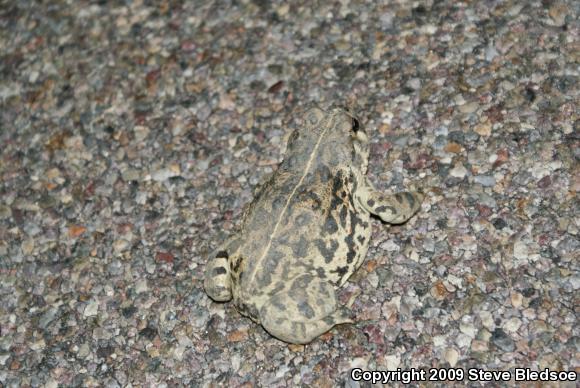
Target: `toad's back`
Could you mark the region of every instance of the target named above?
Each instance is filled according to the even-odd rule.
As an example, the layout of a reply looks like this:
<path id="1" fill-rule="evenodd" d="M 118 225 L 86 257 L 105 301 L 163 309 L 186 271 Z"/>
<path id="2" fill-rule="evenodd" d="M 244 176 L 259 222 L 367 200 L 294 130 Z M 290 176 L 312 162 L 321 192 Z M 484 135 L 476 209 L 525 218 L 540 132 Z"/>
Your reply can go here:
<path id="1" fill-rule="evenodd" d="M 328 181 L 329 170 L 325 168 L 312 171 L 302 176 L 281 167 L 260 189 L 255 199 L 246 210 L 244 224 L 242 228 L 241 244 L 238 253 L 242 260 L 241 271 L 233 271 L 233 277 L 236 272 L 241 272 L 235 282 L 240 291 L 253 295 L 266 292 L 277 287 L 273 279 L 279 283 L 288 279 L 295 271 L 310 272 L 315 269 L 312 258 L 308 258 L 312 237 L 321 234 L 329 204 L 329 192 L 332 187 L 332 181 Z"/>
<path id="2" fill-rule="evenodd" d="M 243 301 L 281 290 L 288 281 L 298 275 L 308 273 L 329 278 L 338 284 L 346 272 L 345 266 L 334 274 L 326 274 L 333 255 L 337 254 L 340 243 L 332 240 L 335 234 L 343 235 L 351 230 L 348 215 L 354 213 L 354 205 L 349 178 L 352 146 L 336 127 L 345 121 L 328 120 L 320 122 L 321 126 L 307 132 L 308 136 L 303 135 L 304 131 L 295 131 L 290 137 L 286 157 L 276 172 L 258 191 L 256 197 L 245 212 L 241 238 L 242 242 L 237 257 L 232 258 L 232 276 L 235 300 Z M 341 209 L 343 217 L 339 223 Z"/>
<path id="3" fill-rule="evenodd" d="M 342 284 L 354 270 L 366 253 L 366 243 L 369 238 L 369 215 L 357 208 L 352 192 L 353 186 L 352 178 L 346 170 L 331 171 L 327 168 L 321 168 L 307 175 L 291 196 L 287 195 L 273 196 L 261 202 L 263 207 L 256 206 L 248 212 L 246 233 L 252 230 L 252 224 L 261 232 L 244 238 L 245 242 L 241 246 L 238 254 L 245 259 L 241 273 L 233 270 L 234 284 L 238 289 L 234 291 L 234 297 L 241 312 L 253 316 L 252 311 L 257 310 L 265 299 L 287 287 L 293 279 L 307 273 L 337 286 Z M 289 174 L 286 179 L 275 179 L 264 188 L 262 195 L 268 195 L 270 191 L 275 192 L 280 182 L 293 180 Z M 270 225 L 277 224 L 274 228 L 258 228 L 269 215 L 264 209 L 271 209 L 281 217 L 269 219 Z M 277 206 L 285 206 L 284 212 L 276 211 Z"/>

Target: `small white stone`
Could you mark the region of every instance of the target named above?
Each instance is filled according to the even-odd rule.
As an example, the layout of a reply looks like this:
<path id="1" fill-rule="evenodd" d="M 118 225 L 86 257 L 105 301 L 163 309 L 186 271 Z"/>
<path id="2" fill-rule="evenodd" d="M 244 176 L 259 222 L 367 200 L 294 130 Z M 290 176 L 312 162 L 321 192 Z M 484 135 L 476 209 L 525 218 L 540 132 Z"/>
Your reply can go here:
<path id="1" fill-rule="evenodd" d="M 445 164 L 451 164 L 452 160 L 452 159 L 451 155 L 447 154 L 446 154 L 439 159 L 440 163 Z"/>
<path id="2" fill-rule="evenodd" d="M 499 55 L 499 54 L 494 45 L 491 44 L 487 46 L 485 50 L 485 56 L 487 61 L 491 61 L 496 57 Z"/>
<path id="3" fill-rule="evenodd" d="M 420 29 L 421 32 L 428 35 L 432 35 L 436 33 L 438 29 L 439 28 L 435 25 L 431 24 L 427 24 L 423 26 Z"/>
<path id="4" fill-rule="evenodd" d="M 63 204 L 67 204 L 71 202 L 72 202 L 73 198 L 69 193 L 64 193 L 61 197 L 60 199 Z"/>
<path id="5" fill-rule="evenodd" d="M 285 3 L 278 7 L 276 11 L 278 15 L 278 16 L 283 17 L 287 15 L 290 9 L 290 8 L 289 4 Z"/>
<path id="6" fill-rule="evenodd" d="M 0 365 L 4 366 L 7 360 L 10 356 L 10 354 L 6 354 L 4 355 L 0 355 Z"/>
<path id="7" fill-rule="evenodd" d="M 276 379 L 281 379 L 290 369 L 287 365 L 283 365 L 283 366 L 279 368 L 275 375 Z M 232 361 L 232 363 L 232 368 L 234 365 Z"/>
<path id="8" fill-rule="evenodd" d="M 137 192 L 135 200 L 138 205 L 144 205 L 146 202 L 148 197 L 147 192 L 146 192 L 141 191 Z"/>
<path id="9" fill-rule="evenodd" d="M 455 340 L 455 343 L 461 348 L 468 348 L 471 344 L 472 338 L 469 336 L 463 333 L 459 333 L 461 334 L 458 334 Z"/>
<path id="10" fill-rule="evenodd" d="M 34 351 L 41 350 L 45 348 L 46 346 L 45 340 L 41 338 L 41 339 L 34 342 L 30 344 L 30 349 Z"/>
<path id="11" fill-rule="evenodd" d="M 152 173 L 151 176 L 152 179 L 159 182 L 164 181 L 172 177 L 174 177 L 178 175 L 173 169 L 167 168 L 163 168 Z"/>
<path id="12" fill-rule="evenodd" d="M 513 252 L 514 257 L 519 260 L 526 261 L 527 261 L 529 255 L 528 246 L 525 242 L 521 241 L 517 241 L 514 245 Z"/>
<path id="13" fill-rule="evenodd" d="M 30 238 L 28 238 L 23 241 L 21 245 L 22 253 L 26 255 L 30 255 L 33 251 L 35 246 L 35 240 Z"/>
<path id="14" fill-rule="evenodd" d="M 421 86 L 421 80 L 418 78 L 411 78 L 405 85 L 414 90 L 419 90 Z"/>
<path id="15" fill-rule="evenodd" d="M 44 388 L 58 388 L 58 382 L 52 379 L 45 383 Z"/>
<path id="16" fill-rule="evenodd" d="M 238 371 L 240 369 L 241 363 L 241 358 L 240 354 L 236 353 L 234 353 L 230 356 L 230 360 L 232 367 L 232 368 L 234 371 Z"/>
<path id="17" fill-rule="evenodd" d="M 379 283 L 379 279 L 377 274 L 376 272 L 372 272 L 367 275 L 367 279 L 373 288 L 377 288 Z"/>
<path id="18" fill-rule="evenodd" d="M 363 369 L 367 369 L 368 364 L 368 360 L 362 357 L 358 357 L 353 359 L 349 362 L 349 365 L 350 369 L 358 368 Z"/>
<path id="19" fill-rule="evenodd" d="M 451 284 L 451 283 L 446 280 L 443 280 L 443 284 L 445 288 L 447 291 L 452 293 L 456 291 L 456 287 Z"/>
<path id="20" fill-rule="evenodd" d="M 129 241 L 128 241 L 124 239 L 119 239 L 113 242 L 113 249 L 115 253 L 120 253 L 127 250 L 129 246 Z"/>
<path id="21" fill-rule="evenodd" d="M 445 352 L 444 357 L 451 367 L 453 367 L 456 365 L 459 358 L 459 354 L 458 351 L 452 348 L 448 348 Z"/>
<path id="22" fill-rule="evenodd" d="M 489 311 L 479 311 L 479 316 L 482 322 L 483 326 L 490 330 L 496 329 L 495 328 L 495 324 L 492 315 Z"/>
<path id="23" fill-rule="evenodd" d="M 532 308 L 528 308 L 524 310 L 523 309 L 522 316 L 529 321 L 535 320 L 537 316 L 537 315 L 534 309 Z"/>
<path id="24" fill-rule="evenodd" d="M 408 257 L 412 260 L 416 262 L 418 262 L 420 257 L 419 256 L 416 250 L 413 249 L 410 253 Z"/>
<path id="25" fill-rule="evenodd" d="M 539 180 L 550 174 L 550 170 L 546 164 L 542 162 L 538 162 L 533 165 L 529 170 L 534 178 L 537 180 Z"/>
<path id="26" fill-rule="evenodd" d="M 462 288 L 462 285 L 463 279 L 460 278 L 452 274 L 449 274 L 447 277 L 447 281 L 452 284 L 458 288 Z"/>
<path id="27" fill-rule="evenodd" d="M 390 252 L 400 251 L 400 246 L 396 244 L 397 243 L 393 240 L 389 240 L 381 244 L 380 248 Z"/>
<path id="28" fill-rule="evenodd" d="M 577 290 L 580 288 L 580 277 L 576 276 L 570 276 L 568 279 L 568 283 L 571 285 L 572 289 Z"/>
<path id="29" fill-rule="evenodd" d="M 225 110 L 229 110 L 231 111 L 235 109 L 235 102 L 229 94 L 224 92 L 225 93 L 220 93 L 220 96 L 218 105 L 220 109 Z"/>
<path id="30" fill-rule="evenodd" d="M 437 335 L 432 338 L 433 340 L 433 344 L 436 348 L 437 347 L 444 345 L 446 342 L 446 337 L 442 335 Z"/>
<path id="31" fill-rule="evenodd" d="M 135 139 L 135 140 L 140 141 L 146 139 L 150 132 L 149 128 L 148 128 L 144 126 L 138 125 L 134 127 Z"/>
<path id="32" fill-rule="evenodd" d="M 181 345 L 178 345 L 173 348 L 173 358 L 178 361 L 182 361 L 183 357 L 184 352 L 185 354 L 186 349 L 185 347 Z"/>
<path id="33" fill-rule="evenodd" d="M 84 317 L 96 316 L 98 314 L 98 310 L 99 306 L 98 301 L 94 300 L 91 300 L 85 307 L 83 314 Z"/>
<path id="34" fill-rule="evenodd" d="M 454 168 L 449 171 L 449 174 L 453 177 L 459 178 L 463 178 L 467 175 L 468 171 L 467 170 L 463 165 L 464 164 L 458 163 Z"/>
<path id="35" fill-rule="evenodd" d="M 78 355 L 79 358 L 83 358 L 87 357 L 90 353 L 90 349 L 88 344 L 87 343 L 83 343 L 79 348 Z"/>
<path id="36" fill-rule="evenodd" d="M 189 347 L 193 346 L 193 342 L 192 341 L 188 336 L 184 335 L 176 335 L 176 338 L 179 344 L 185 347 Z"/>
<path id="37" fill-rule="evenodd" d="M 136 283 L 135 290 L 137 294 L 139 294 L 147 291 L 148 290 L 147 281 L 146 279 L 141 279 Z"/>
<path id="38" fill-rule="evenodd" d="M 38 78 L 40 73 L 36 70 L 33 70 L 29 75 L 29 83 L 34 83 L 36 82 Z"/>
<path id="39" fill-rule="evenodd" d="M 475 338 L 477 331 L 476 327 L 473 324 L 469 323 L 462 323 L 464 322 L 460 323 L 460 331 L 465 334 L 471 338 Z"/>
<path id="40" fill-rule="evenodd" d="M 502 327 L 505 331 L 512 332 L 517 332 L 520 327 L 522 324 L 521 320 L 518 318 L 514 317 L 504 322 Z"/>
<path id="41" fill-rule="evenodd" d="M 67 149 L 70 149 L 81 152 L 85 151 L 85 149 L 83 141 L 83 137 L 79 135 L 75 136 L 69 137 L 64 140 L 64 144 Z"/>
<path id="42" fill-rule="evenodd" d="M 459 106 L 464 105 L 466 102 L 462 95 L 461 94 L 457 94 L 459 95 L 454 96 L 454 101 L 458 107 Z"/>
<path id="43" fill-rule="evenodd" d="M 388 355 L 384 357 L 385 365 L 386 369 L 389 370 L 395 370 L 400 366 L 401 360 L 400 355 L 395 354 L 393 355 Z"/>
<path id="44" fill-rule="evenodd" d="M 140 178 L 140 170 L 130 168 L 125 170 L 121 174 L 124 181 L 138 181 Z"/>
<path id="45" fill-rule="evenodd" d="M 384 302 L 381 308 L 382 315 L 387 318 L 387 319 L 396 314 L 400 311 L 401 300 L 401 296 L 400 295 L 393 297 L 390 301 L 386 302 Z"/>
<path id="46" fill-rule="evenodd" d="M 459 110 L 461 113 L 468 114 L 475 112 L 479 107 L 479 103 L 474 101 L 474 102 L 467 103 L 460 106 L 459 105 Z"/>

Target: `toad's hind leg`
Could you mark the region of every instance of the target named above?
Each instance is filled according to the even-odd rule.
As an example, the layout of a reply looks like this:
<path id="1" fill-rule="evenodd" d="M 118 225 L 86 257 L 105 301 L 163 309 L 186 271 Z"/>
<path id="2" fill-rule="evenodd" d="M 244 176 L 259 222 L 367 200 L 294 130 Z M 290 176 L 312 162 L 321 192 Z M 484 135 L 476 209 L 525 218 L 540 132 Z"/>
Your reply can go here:
<path id="1" fill-rule="evenodd" d="M 349 310 L 337 305 L 334 287 L 330 283 L 306 273 L 294 279 L 288 288 L 273 295 L 267 300 L 260 310 L 260 320 L 264 328 L 273 336 L 286 342 L 297 344 L 304 344 L 308 343 L 338 324 L 351 322 Z"/>
<path id="2" fill-rule="evenodd" d="M 369 181 L 365 179 L 364 184 L 357 192 L 357 198 L 360 204 L 369 212 L 379 217 L 384 221 L 393 224 L 398 224 L 403 223 L 413 216 L 420 208 L 425 195 L 421 191 L 409 192 L 403 192 L 390 195 L 382 193 L 376 190 Z"/>
<path id="3" fill-rule="evenodd" d="M 206 267 L 204 279 L 204 289 L 210 298 L 218 302 L 228 302 L 232 297 L 230 269 L 229 258 L 233 253 L 236 243 L 236 239 L 230 239 L 212 253 Z"/>

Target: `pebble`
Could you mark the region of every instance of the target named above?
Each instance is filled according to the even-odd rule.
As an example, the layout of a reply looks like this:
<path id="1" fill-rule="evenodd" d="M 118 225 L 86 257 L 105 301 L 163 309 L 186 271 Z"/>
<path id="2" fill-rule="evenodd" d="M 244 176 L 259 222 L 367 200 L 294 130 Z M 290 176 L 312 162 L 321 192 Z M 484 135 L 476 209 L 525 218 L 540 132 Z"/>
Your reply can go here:
<path id="1" fill-rule="evenodd" d="M 139 170 L 135 169 L 128 168 L 128 169 L 122 171 L 122 179 L 127 182 L 135 181 L 139 181 L 141 177 L 141 174 Z"/>
<path id="2" fill-rule="evenodd" d="M 147 279 L 142 279 L 138 281 L 135 286 L 135 292 L 138 294 L 144 293 L 148 291 Z"/>
<path id="3" fill-rule="evenodd" d="M 473 177 L 475 183 L 481 184 L 483 186 L 487 187 L 491 187 L 495 186 L 496 182 L 495 178 L 492 176 L 478 175 Z"/>
<path id="4" fill-rule="evenodd" d="M 120 253 L 125 251 L 129 248 L 130 244 L 130 242 L 124 239 L 119 239 L 114 241 L 113 246 L 115 253 Z"/>
<path id="5" fill-rule="evenodd" d="M 489 350 L 488 343 L 484 341 L 479 340 L 475 340 L 471 342 L 471 350 L 474 352 L 488 352 Z"/>
<path id="6" fill-rule="evenodd" d="M 529 248 L 527 243 L 523 241 L 516 241 L 513 247 L 513 256 L 518 260 L 523 261 L 527 261 L 529 257 Z"/>
<path id="7" fill-rule="evenodd" d="M 489 121 L 485 121 L 484 123 L 477 124 L 474 128 L 474 132 L 481 136 L 485 137 L 489 137 L 491 135 L 492 131 L 492 126 L 490 122 Z"/>
<path id="8" fill-rule="evenodd" d="M 147 127 L 142 125 L 138 125 L 134 127 L 135 139 L 136 141 L 141 142 L 145 140 L 149 134 L 151 130 Z"/>
<path id="9" fill-rule="evenodd" d="M 477 332 L 477 328 L 472 324 L 468 323 L 463 323 L 463 321 L 460 325 L 460 331 L 468 336 L 472 338 L 475 338 Z"/>
<path id="10" fill-rule="evenodd" d="M 83 312 L 83 315 L 85 318 L 95 316 L 98 314 L 99 307 L 99 303 L 95 300 L 90 300 L 86 305 Z"/>
<path id="11" fill-rule="evenodd" d="M 447 296 L 449 293 L 443 282 L 439 281 L 439 282 L 435 283 L 432 288 L 431 287 L 430 293 L 435 299 L 440 300 L 444 300 Z"/>
<path id="12" fill-rule="evenodd" d="M 5 205 L 1 205 L 0 203 L 0 220 L 5 220 L 10 218 L 11 216 L 12 218 L 12 213 L 11 208 Z"/>
<path id="13" fill-rule="evenodd" d="M 515 317 L 513 318 L 508 319 L 510 320 L 505 321 L 502 327 L 505 331 L 513 333 L 517 332 L 520 328 L 522 324 L 521 320 Z"/>
<path id="14" fill-rule="evenodd" d="M 35 341 L 30 344 L 30 349 L 34 351 L 42 350 L 46 348 L 46 343 L 44 339 L 42 338 Z"/>
<path id="15" fill-rule="evenodd" d="M 570 15 L 570 11 L 567 5 L 563 2 L 555 1 L 548 11 L 549 16 L 555 26 L 563 26 L 566 22 L 566 15 Z"/>
<path id="16" fill-rule="evenodd" d="M 501 218 L 495 218 L 492 223 L 496 230 L 501 230 L 507 226 L 507 224 L 505 220 Z"/>
<path id="17" fill-rule="evenodd" d="M 165 168 L 154 171 L 151 175 L 151 177 L 154 181 L 161 182 L 173 177 L 179 176 L 180 174 L 180 170 L 178 166 L 177 166 L 173 168 Z"/>
<path id="18" fill-rule="evenodd" d="M 454 343 L 460 348 L 466 348 L 470 347 L 472 341 L 472 337 L 463 333 L 459 333 L 456 337 Z"/>
<path id="19" fill-rule="evenodd" d="M 471 102 L 459 106 L 459 110 L 461 113 L 468 114 L 475 112 L 479 107 L 479 103 L 475 102 Z"/>
<path id="20" fill-rule="evenodd" d="M 446 336 L 441 335 L 437 335 L 432 338 L 433 342 L 433 344 L 435 347 L 439 347 L 443 346 L 446 342 Z"/>
<path id="21" fill-rule="evenodd" d="M 453 348 L 449 348 L 445 350 L 444 357 L 446 362 L 453 368 L 457 363 L 459 359 L 459 352 Z"/>
<path id="22" fill-rule="evenodd" d="M 38 324 L 41 329 L 45 329 L 54 321 L 58 314 L 59 310 L 57 307 L 51 307 L 41 316 L 38 322 Z"/>
<path id="23" fill-rule="evenodd" d="M 449 175 L 453 177 L 462 179 L 466 176 L 468 172 L 466 168 L 461 164 L 457 164 L 449 171 Z"/>
<path id="24" fill-rule="evenodd" d="M 514 342 L 512 338 L 506 334 L 504 330 L 500 328 L 496 328 L 492 333 L 491 342 L 501 350 L 507 352 L 511 352 L 515 350 L 515 346 Z"/>
<path id="25" fill-rule="evenodd" d="M 27 239 L 23 241 L 21 245 L 22 253 L 26 255 L 29 255 L 33 253 L 35 246 L 35 240 L 33 239 Z"/>
<path id="26" fill-rule="evenodd" d="M 90 349 L 88 343 L 84 342 L 79 348 L 78 353 L 79 354 L 77 354 L 80 359 L 83 359 L 90 355 Z"/>
<path id="27" fill-rule="evenodd" d="M 453 130 L 455 131 L 450 131 L 448 134 L 448 140 L 459 144 L 464 144 L 465 142 L 465 132 L 463 131 Z"/>
<path id="28" fill-rule="evenodd" d="M 538 187 L 544 189 L 550 186 L 551 186 L 552 182 L 551 177 L 548 175 L 538 181 L 537 184 Z"/>
<path id="29" fill-rule="evenodd" d="M 513 307 L 517 308 L 522 306 L 523 299 L 523 295 L 521 293 L 517 292 L 512 292 L 510 295 L 511 302 Z"/>
<path id="30" fill-rule="evenodd" d="M 396 370 L 400 367 L 401 363 L 401 359 L 400 355 L 396 354 L 392 354 L 394 355 L 386 355 L 384 358 L 384 364 L 386 369 L 389 370 Z"/>

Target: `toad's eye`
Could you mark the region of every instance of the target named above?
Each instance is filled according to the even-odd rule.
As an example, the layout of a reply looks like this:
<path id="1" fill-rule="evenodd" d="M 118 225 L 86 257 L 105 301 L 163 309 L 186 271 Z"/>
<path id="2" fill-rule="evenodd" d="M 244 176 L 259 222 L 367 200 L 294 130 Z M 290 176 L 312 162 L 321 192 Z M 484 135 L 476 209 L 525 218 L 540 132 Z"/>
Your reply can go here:
<path id="1" fill-rule="evenodd" d="M 298 130 L 294 130 L 291 134 L 288 139 L 288 144 L 292 144 L 299 138 L 300 134 Z"/>
<path id="2" fill-rule="evenodd" d="M 356 118 L 352 118 L 351 128 L 353 132 L 358 132 L 360 128 L 360 124 L 358 120 Z"/>

